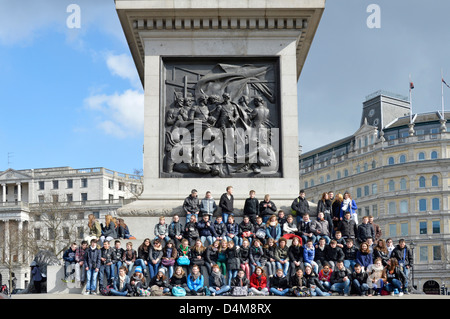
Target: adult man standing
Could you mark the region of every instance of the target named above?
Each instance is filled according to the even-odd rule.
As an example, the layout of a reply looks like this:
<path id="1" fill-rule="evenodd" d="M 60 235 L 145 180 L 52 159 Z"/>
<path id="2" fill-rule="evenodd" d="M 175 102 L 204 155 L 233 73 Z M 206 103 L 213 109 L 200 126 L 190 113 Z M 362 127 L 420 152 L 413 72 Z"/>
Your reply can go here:
<path id="1" fill-rule="evenodd" d="M 292 211 L 293 215 L 297 215 L 297 222 L 299 223 L 302 219 L 304 214 L 308 214 L 310 213 L 309 208 L 309 204 L 305 197 L 306 195 L 304 190 L 300 190 L 299 196 L 293 202 L 291 206 Z"/>
<path id="2" fill-rule="evenodd" d="M 222 195 L 219 202 L 219 206 L 222 210 L 222 217 L 225 224 L 228 220 L 228 216 L 230 215 L 234 216 L 234 206 L 233 187 L 229 185 L 226 189 L 226 193 L 222 194 Z"/>

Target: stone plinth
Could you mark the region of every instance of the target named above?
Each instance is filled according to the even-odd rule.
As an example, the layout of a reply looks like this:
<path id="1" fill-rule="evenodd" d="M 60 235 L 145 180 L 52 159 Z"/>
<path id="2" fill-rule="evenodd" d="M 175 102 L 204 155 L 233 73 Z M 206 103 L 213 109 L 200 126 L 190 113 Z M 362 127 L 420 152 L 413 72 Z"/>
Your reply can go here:
<path id="1" fill-rule="evenodd" d="M 228 185 L 234 187 L 235 207 L 241 209 L 250 189 L 255 189 L 258 199 L 262 200 L 265 194 L 270 194 L 278 207 L 288 211 L 292 201 L 299 193 L 298 135 L 298 108 L 297 83 L 325 6 L 325 0 L 272 1 L 266 0 L 233 1 L 211 0 L 206 1 L 184 0 L 168 1 L 146 0 L 116 0 L 116 8 L 136 66 L 145 90 L 144 173 L 144 191 L 139 200 L 119 210 L 118 214 L 145 215 L 172 214 L 180 209 L 184 199 L 193 188 L 198 189 L 200 199 L 209 190 L 217 201 Z M 173 175 L 168 174 L 164 160 L 167 150 L 167 132 L 174 128 L 167 125 L 168 92 L 168 85 L 178 86 L 180 94 L 185 98 L 194 92 L 198 93 L 199 82 L 209 70 L 196 72 L 188 66 L 192 59 L 213 61 L 226 70 L 231 63 L 233 68 L 254 62 L 270 60 L 276 67 L 275 73 L 269 77 L 259 74 L 249 80 L 250 111 L 255 109 L 254 95 L 261 95 L 270 112 L 279 132 L 276 164 L 275 174 L 267 174 L 261 166 L 249 171 L 247 167 L 241 168 L 249 174 L 245 177 L 224 170 L 216 174 L 211 173 L 192 176 L 179 169 Z M 176 59 L 183 61 L 184 83 L 172 83 L 167 75 L 167 62 Z M 225 86 L 216 92 L 224 93 L 231 89 Z M 247 74 L 247 70 L 241 71 L 240 75 Z M 264 89 L 257 85 L 267 85 Z M 238 99 L 232 101 L 237 106 Z"/>

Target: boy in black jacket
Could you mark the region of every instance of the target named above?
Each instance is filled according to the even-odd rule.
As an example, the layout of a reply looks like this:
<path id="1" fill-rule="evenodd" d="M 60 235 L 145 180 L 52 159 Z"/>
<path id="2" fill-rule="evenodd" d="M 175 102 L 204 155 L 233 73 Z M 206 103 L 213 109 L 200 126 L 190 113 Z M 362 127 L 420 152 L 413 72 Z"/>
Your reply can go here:
<path id="1" fill-rule="evenodd" d="M 342 294 L 347 297 L 350 291 L 351 283 L 351 279 L 352 279 L 350 270 L 345 267 L 343 263 L 343 261 L 337 261 L 336 266 L 331 276 L 331 281 L 332 285 L 330 289 L 330 290 L 339 294 Z"/>
<path id="2" fill-rule="evenodd" d="M 368 286 L 367 282 L 368 276 L 367 272 L 363 272 L 360 264 L 356 263 L 354 267 L 354 270 L 352 274 L 352 290 L 357 294 L 361 296 L 365 296 L 368 295 L 369 286 Z"/>
<path id="3" fill-rule="evenodd" d="M 252 224 L 256 224 L 256 218 L 259 213 L 259 202 L 257 198 L 255 196 L 255 192 L 256 191 L 252 190 L 249 193 L 249 198 L 247 198 L 245 202 L 243 211 L 244 215 L 249 216 L 250 221 Z"/>
<path id="4" fill-rule="evenodd" d="M 234 206 L 233 187 L 229 185 L 226 189 L 226 193 L 222 194 L 222 195 L 219 201 L 219 206 L 222 210 L 222 217 L 224 222 L 228 221 L 228 216 L 230 215 L 234 216 Z"/>

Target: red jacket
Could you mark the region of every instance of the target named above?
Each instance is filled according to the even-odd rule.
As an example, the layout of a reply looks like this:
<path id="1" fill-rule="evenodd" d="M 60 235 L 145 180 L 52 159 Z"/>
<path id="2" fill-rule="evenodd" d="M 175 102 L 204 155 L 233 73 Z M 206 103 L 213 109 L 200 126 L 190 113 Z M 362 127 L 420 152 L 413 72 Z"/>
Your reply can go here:
<path id="1" fill-rule="evenodd" d="M 250 287 L 258 289 L 259 288 L 266 288 L 267 286 L 267 279 L 265 276 L 261 276 L 260 280 L 256 274 L 257 273 L 253 273 L 250 278 Z"/>

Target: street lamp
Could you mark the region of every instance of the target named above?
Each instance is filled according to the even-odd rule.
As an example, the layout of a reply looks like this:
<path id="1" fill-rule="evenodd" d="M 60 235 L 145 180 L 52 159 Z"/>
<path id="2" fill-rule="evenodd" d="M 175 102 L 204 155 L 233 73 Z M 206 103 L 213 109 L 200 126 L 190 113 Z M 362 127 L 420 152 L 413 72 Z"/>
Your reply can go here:
<path id="1" fill-rule="evenodd" d="M 412 269 L 411 268 L 412 278 L 412 288 L 415 290 L 417 290 L 417 288 L 414 284 L 414 267 L 415 269 L 414 264 L 414 250 L 416 243 L 412 240 L 411 239 L 410 246 L 412 252 L 412 256 L 413 262 L 411 267 Z"/>

